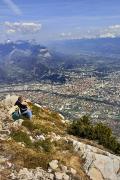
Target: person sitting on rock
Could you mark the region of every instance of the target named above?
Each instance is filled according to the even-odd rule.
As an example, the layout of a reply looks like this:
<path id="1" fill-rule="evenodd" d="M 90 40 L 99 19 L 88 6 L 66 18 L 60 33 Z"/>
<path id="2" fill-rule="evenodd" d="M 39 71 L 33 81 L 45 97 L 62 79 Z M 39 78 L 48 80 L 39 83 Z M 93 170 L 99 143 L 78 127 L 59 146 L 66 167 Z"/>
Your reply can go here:
<path id="1" fill-rule="evenodd" d="M 30 119 L 32 118 L 32 113 L 30 109 L 28 109 L 28 105 L 26 101 L 25 102 L 22 96 L 21 96 L 19 97 L 18 98 L 18 99 L 15 103 L 15 107 L 17 105 L 19 107 L 20 113 L 23 117 Z"/>

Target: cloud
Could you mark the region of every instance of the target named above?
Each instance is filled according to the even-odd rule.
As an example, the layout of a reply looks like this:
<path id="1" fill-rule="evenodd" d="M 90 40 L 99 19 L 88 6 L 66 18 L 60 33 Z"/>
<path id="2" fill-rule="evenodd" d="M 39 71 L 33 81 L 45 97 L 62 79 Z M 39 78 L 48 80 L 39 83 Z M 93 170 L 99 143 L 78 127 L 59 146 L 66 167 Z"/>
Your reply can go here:
<path id="1" fill-rule="evenodd" d="M 11 0 L 3 0 L 3 1 L 9 8 L 10 9 L 17 15 L 21 15 L 22 13 L 19 7 Z"/>
<path id="2" fill-rule="evenodd" d="M 118 24 L 114 25 L 113 25 L 103 29 L 101 31 L 99 34 L 100 34 L 99 37 L 105 37 L 103 38 L 108 37 L 115 38 L 116 37 L 120 37 L 120 25 Z"/>
<path id="3" fill-rule="evenodd" d="M 120 25 L 116 24 L 118 25 L 109 26 L 110 29 L 118 29 L 119 28 L 120 30 Z"/>
<path id="4" fill-rule="evenodd" d="M 42 27 L 42 24 L 38 23 L 30 22 L 5 22 L 4 25 L 5 25 L 6 33 L 11 34 L 19 32 L 20 33 L 35 33 L 40 31 Z"/>
<path id="5" fill-rule="evenodd" d="M 67 32 L 69 33 L 62 32 L 59 37 L 61 38 L 59 39 L 88 39 L 103 38 L 113 38 L 120 37 L 120 24 L 115 24 L 117 25 L 112 25 L 107 27 L 99 28 L 91 28 L 87 30 L 84 30 L 84 31 L 80 28 L 75 28 L 78 30 L 73 32 L 75 33 L 73 33 Z"/>

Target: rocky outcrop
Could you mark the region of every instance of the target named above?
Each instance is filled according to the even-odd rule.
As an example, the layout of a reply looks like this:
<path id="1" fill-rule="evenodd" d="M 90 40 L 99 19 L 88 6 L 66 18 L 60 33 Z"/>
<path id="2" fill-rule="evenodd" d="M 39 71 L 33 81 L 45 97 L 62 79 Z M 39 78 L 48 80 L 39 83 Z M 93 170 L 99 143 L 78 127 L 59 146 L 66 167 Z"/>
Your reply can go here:
<path id="1" fill-rule="evenodd" d="M 89 177 L 93 180 L 102 180 L 106 179 L 113 180 L 119 180 L 120 178 L 120 157 L 112 154 L 106 151 L 104 151 L 96 147 L 90 146 L 92 145 L 85 144 L 81 142 L 71 139 L 70 140 L 72 141 L 74 149 L 79 155 L 81 157 L 85 160 L 85 162 L 84 167 L 85 171 Z"/>
<path id="2" fill-rule="evenodd" d="M 15 103 L 18 98 L 19 97 L 15 95 L 9 96 L 11 95 L 7 95 L 6 97 L 2 102 L 2 104 L 7 108 L 5 109 L 11 110 L 9 109 L 13 107 Z"/>
<path id="3" fill-rule="evenodd" d="M 74 177 L 69 174 L 71 173 L 70 171 L 68 176 L 68 174 L 65 173 L 67 172 L 59 172 L 61 171 L 56 172 L 52 173 L 54 172 L 48 172 L 39 167 L 35 168 L 37 169 L 30 169 L 24 168 L 19 171 L 20 172 L 14 171 L 10 174 L 10 179 L 14 180 L 18 179 L 23 180 L 70 180 L 74 179 L 71 177 Z"/>
<path id="4" fill-rule="evenodd" d="M 0 113 L 0 143 L 7 142 L 13 143 L 13 139 L 10 136 L 11 131 L 11 127 L 16 129 L 18 131 L 23 128 L 22 132 L 27 133 L 27 137 L 29 136 L 30 142 L 31 140 L 32 145 L 37 142 L 39 142 L 38 147 L 34 152 L 34 148 L 32 149 L 28 148 L 25 143 L 20 141 L 15 143 L 15 147 L 18 146 L 24 152 L 26 148 L 30 149 L 29 152 L 32 152 L 31 155 L 39 150 L 42 153 L 43 148 L 49 145 L 45 144 L 47 137 L 50 141 L 49 143 L 54 143 L 54 151 L 55 147 L 59 152 L 52 153 L 53 157 L 48 163 L 48 167 L 45 169 L 41 167 L 27 168 L 23 166 L 17 169 L 17 167 L 11 159 L 11 154 L 5 152 L 0 150 L 0 179 L 4 179 L 33 180 L 73 180 L 78 179 L 89 180 L 87 179 L 96 180 L 120 180 L 120 157 L 98 148 L 81 142 L 76 138 L 72 136 L 67 135 L 65 130 L 63 131 L 59 131 L 59 125 L 62 129 L 67 124 L 62 115 L 53 113 L 45 109 L 37 104 L 36 103 L 34 109 L 37 113 L 37 116 L 39 116 L 39 108 L 40 110 L 40 121 L 38 118 L 37 124 L 39 123 L 38 127 L 42 125 L 42 131 L 45 127 L 44 132 L 37 131 L 37 134 L 32 133 L 27 127 L 22 127 L 22 119 L 13 122 L 10 115 L 14 110 L 13 106 L 18 97 L 16 96 L 8 96 L 5 100 L 1 102 Z M 71 163 L 66 162 L 66 164 L 62 163 L 66 160 L 68 161 L 73 155 Z M 48 150 L 47 155 L 51 156 Z M 5 177 L 6 172 L 10 172 Z M 31 124 L 31 128 L 35 128 L 32 125 L 34 124 Z M 82 173 L 79 172 L 80 169 L 82 169 Z M 61 160 L 59 156 L 63 156 Z M 33 121 L 37 121 L 34 118 Z M 83 172 L 84 176 L 81 176 Z M 41 146 L 43 142 L 43 147 Z M 68 153 L 70 155 L 67 157 Z M 46 129 L 49 122 L 49 125 Z M 56 156 L 53 155 L 56 153 Z M 55 146 L 56 143 L 57 148 Z M 45 132 L 50 131 L 51 132 Z"/>
<path id="5" fill-rule="evenodd" d="M 12 174 L 11 172 L 10 178 L 14 180 L 14 179 L 27 180 L 35 180 L 33 179 L 37 180 L 41 180 L 39 179 L 44 180 L 52 180 L 54 179 L 54 175 L 51 173 L 49 173 L 43 170 L 43 169 L 39 167 L 35 169 L 30 169 L 24 168 L 22 169 L 17 173 L 15 170 Z"/>

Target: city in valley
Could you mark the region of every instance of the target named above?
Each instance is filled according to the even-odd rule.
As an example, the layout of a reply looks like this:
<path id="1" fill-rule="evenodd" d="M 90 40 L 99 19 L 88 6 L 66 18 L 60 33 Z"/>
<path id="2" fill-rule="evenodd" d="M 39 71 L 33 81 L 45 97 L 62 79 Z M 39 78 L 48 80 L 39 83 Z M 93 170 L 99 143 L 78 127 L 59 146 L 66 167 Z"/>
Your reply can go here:
<path id="1" fill-rule="evenodd" d="M 85 70 L 79 68 L 77 69 L 68 70 L 64 71 L 64 75 L 68 80 L 62 84 L 58 83 L 54 83 L 50 81 L 45 81 L 30 83 L 21 83 L 8 85 L 4 84 L 0 85 L 0 98 L 2 99 L 5 95 L 9 94 L 13 94 L 22 95 L 34 102 L 38 103 L 41 105 L 54 110 L 61 113 L 65 118 L 70 120 L 73 119 L 77 119 L 84 115 L 90 116 L 91 121 L 95 122 L 102 122 L 110 126 L 115 134 L 119 137 L 120 135 L 120 93 L 119 95 L 120 89 L 120 71 L 114 71 L 102 77 L 95 76 L 94 72 L 88 68 L 89 69 Z"/>

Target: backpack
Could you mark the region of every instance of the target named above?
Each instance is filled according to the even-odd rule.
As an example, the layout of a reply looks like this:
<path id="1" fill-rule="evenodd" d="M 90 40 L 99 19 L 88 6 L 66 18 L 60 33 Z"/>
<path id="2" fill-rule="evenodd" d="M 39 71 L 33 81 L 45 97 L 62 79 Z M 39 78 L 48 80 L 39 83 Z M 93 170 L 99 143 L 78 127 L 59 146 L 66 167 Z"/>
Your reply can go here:
<path id="1" fill-rule="evenodd" d="M 14 112 L 13 111 L 12 116 L 13 120 L 15 121 L 19 119 L 20 119 L 21 115 L 19 112 L 19 110 Z"/>

